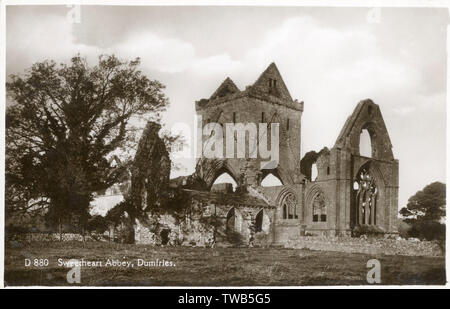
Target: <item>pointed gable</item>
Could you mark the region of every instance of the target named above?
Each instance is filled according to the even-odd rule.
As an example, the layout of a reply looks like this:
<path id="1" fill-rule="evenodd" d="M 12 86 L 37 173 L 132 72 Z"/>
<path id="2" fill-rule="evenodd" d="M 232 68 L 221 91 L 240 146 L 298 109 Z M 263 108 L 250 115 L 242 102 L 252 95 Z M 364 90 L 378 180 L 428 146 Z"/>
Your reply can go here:
<path id="1" fill-rule="evenodd" d="M 222 82 L 222 83 L 219 87 L 212 95 L 210 98 L 210 100 L 212 100 L 218 97 L 223 97 L 233 93 L 240 92 L 239 88 L 238 88 L 232 80 L 228 77 Z"/>
<path id="2" fill-rule="evenodd" d="M 283 99 L 287 100 L 292 101 L 292 98 L 287 88 L 275 63 L 271 63 L 265 71 L 264 71 L 253 85 L 252 88 L 256 89 L 261 92 L 270 94 Z"/>
<path id="3" fill-rule="evenodd" d="M 385 124 L 379 106 L 369 99 L 367 99 L 359 102 L 350 117 L 346 121 L 339 135 L 335 144 L 335 147 L 342 149 L 349 149 L 354 154 L 360 155 L 360 151 L 359 147 L 360 141 L 360 137 L 362 130 L 366 129 L 370 135 L 372 150 L 372 158 L 387 160 L 393 160 L 392 144 Z"/>

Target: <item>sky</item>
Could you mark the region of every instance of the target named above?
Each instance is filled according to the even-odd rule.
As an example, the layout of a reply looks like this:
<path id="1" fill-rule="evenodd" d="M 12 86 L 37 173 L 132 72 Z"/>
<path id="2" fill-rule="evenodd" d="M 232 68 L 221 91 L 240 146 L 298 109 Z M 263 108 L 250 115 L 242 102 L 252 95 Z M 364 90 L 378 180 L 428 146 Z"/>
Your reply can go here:
<path id="1" fill-rule="evenodd" d="M 406 206 L 407 199 L 432 181 L 446 182 L 446 31 L 449 15 L 447 9 L 431 8 L 379 8 L 281 7 L 222 7 L 92 6 L 83 6 L 79 9 L 62 6 L 8 6 L 6 12 L 6 74 L 21 74 L 35 62 L 50 59 L 60 62 L 67 62 L 78 52 L 94 64 L 99 54 L 114 54 L 123 59 L 141 58 L 141 69 L 152 79 L 163 82 L 170 105 L 163 118 L 164 128 L 169 129 L 178 123 L 194 124 L 195 101 L 209 97 L 226 77 L 230 77 L 241 90 L 254 83 L 260 74 L 271 62 L 275 62 L 293 98 L 304 102 L 302 121 L 302 155 L 311 150 L 319 151 L 325 146 L 332 148 L 346 119 L 360 100 L 369 98 L 379 105 L 389 133 L 395 158 L 399 160 L 400 170 L 399 208 Z M 177 159 L 178 170 L 173 171 L 172 176 L 187 175 L 194 171 L 194 159 Z"/>

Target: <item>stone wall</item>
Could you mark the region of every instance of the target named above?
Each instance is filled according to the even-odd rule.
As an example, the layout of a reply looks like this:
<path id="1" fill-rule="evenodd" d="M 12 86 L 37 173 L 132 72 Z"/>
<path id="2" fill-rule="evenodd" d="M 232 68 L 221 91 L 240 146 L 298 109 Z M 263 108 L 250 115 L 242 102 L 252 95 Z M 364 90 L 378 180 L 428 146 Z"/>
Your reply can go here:
<path id="1" fill-rule="evenodd" d="M 147 223 L 138 221 L 135 228 L 135 243 L 140 244 L 164 245 L 211 246 L 213 242 L 229 244 L 250 244 L 255 238 L 256 233 L 267 234 L 265 241 L 272 240 L 272 230 L 275 208 L 267 206 L 260 200 L 256 200 L 248 195 L 235 197 L 235 194 L 226 194 L 219 196 L 218 193 L 202 192 L 190 190 L 189 193 L 191 197 L 190 205 L 185 211 L 184 215 L 176 219 L 173 215 L 166 214 L 159 217 L 157 223 L 151 220 Z M 237 232 L 240 241 L 234 242 L 229 239 L 230 232 Z M 251 204 L 250 201 L 259 201 L 260 205 Z M 237 198 L 242 204 L 231 203 Z M 204 200 L 204 195 L 209 196 L 209 200 Z M 244 205 L 247 201 L 251 205 Z M 221 200 L 221 203 L 216 200 Z"/>
<path id="2" fill-rule="evenodd" d="M 175 246 L 179 245 L 188 246 L 210 246 L 214 237 L 214 232 L 212 228 L 208 228 L 203 225 L 198 218 L 189 218 L 179 223 L 175 218 L 170 215 L 164 215 L 160 218 L 158 227 L 154 228 L 137 221 L 135 229 L 135 240 L 136 244 L 164 245 Z"/>
<path id="3" fill-rule="evenodd" d="M 342 237 L 310 237 L 306 236 L 295 239 L 289 239 L 285 245 L 285 247 L 298 249 L 306 249 L 324 251 L 333 251 L 353 253 L 361 253 L 377 255 L 377 254 L 394 255 L 421 256 L 442 256 L 444 254 L 437 243 L 433 241 L 408 240 L 400 238 L 395 239 L 375 238 L 370 238 L 366 239 L 362 238 Z"/>
<path id="4" fill-rule="evenodd" d="M 83 241 L 83 237 L 81 234 L 69 233 L 61 233 L 63 234 L 55 233 L 14 233 L 16 234 L 7 235 L 6 239 L 9 241 L 36 242 L 44 241 L 61 241 L 65 242 L 70 241 Z M 94 234 L 91 236 L 86 234 L 84 240 L 89 241 L 106 240 L 105 235 L 99 234 Z"/>

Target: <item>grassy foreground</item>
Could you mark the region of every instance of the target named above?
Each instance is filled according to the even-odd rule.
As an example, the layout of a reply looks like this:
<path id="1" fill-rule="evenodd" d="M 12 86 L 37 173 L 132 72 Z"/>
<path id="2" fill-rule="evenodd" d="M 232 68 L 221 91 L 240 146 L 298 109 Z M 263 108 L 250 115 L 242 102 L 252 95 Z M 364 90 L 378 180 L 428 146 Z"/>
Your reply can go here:
<path id="1" fill-rule="evenodd" d="M 440 285 L 445 284 L 445 257 L 422 257 L 373 255 L 277 248 L 217 248 L 157 247 L 138 245 L 69 242 L 65 243 L 37 242 L 30 244 L 8 244 L 5 251 L 5 286 L 66 286 L 70 285 L 87 286 L 295 286 L 318 285 L 368 285 L 366 277 L 368 271 L 367 260 L 378 259 L 381 265 L 381 285 Z M 80 274 L 81 283 L 69 284 L 66 279 L 69 268 L 58 265 L 58 258 L 66 261 L 73 259 L 101 262 L 101 266 L 91 267 L 81 267 Z M 168 262 L 166 266 L 138 265 L 138 259 L 162 263 Z M 106 266 L 108 259 L 123 262 L 129 262 L 128 266 Z M 33 265 L 25 267 L 25 259 L 29 259 Z M 45 264 L 48 258 L 48 266 L 39 266 L 39 262 Z"/>

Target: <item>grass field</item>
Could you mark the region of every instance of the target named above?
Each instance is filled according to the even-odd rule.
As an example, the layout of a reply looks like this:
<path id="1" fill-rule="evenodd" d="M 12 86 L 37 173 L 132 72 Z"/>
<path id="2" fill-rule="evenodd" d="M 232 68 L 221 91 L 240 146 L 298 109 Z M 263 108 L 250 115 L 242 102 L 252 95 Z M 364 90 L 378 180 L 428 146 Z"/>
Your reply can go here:
<path id="1" fill-rule="evenodd" d="M 445 284 L 445 257 L 421 257 L 373 255 L 277 248 L 216 248 L 158 247 L 135 245 L 72 242 L 68 243 L 57 243 L 43 242 L 24 245 L 7 246 L 5 253 L 5 286 L 65 286 L 70 285 L 93 286 L 294 286 L 317 285 L 367 285 L 366 277 L 368 270 L 367 261 L 375 258 L 381 262 L 381 284 L 390 285 L 440 285 Z M 73 259 L 102 262 L 101 267 L 81 267 L 81 283 L 68 284 L 66 277 L 70 269 L 58 265 L 58 259 L 68 260 Z M 172 266 L 138 266 L 138 259 L 149 261 L 163 260 L 173 264 Z M 130 267 L 105 265 L 108 259 L 130 262 Z M 48 260 L 48 266 L 25 266 L 25 259 L 29 259 L 33 263 Z"/>

